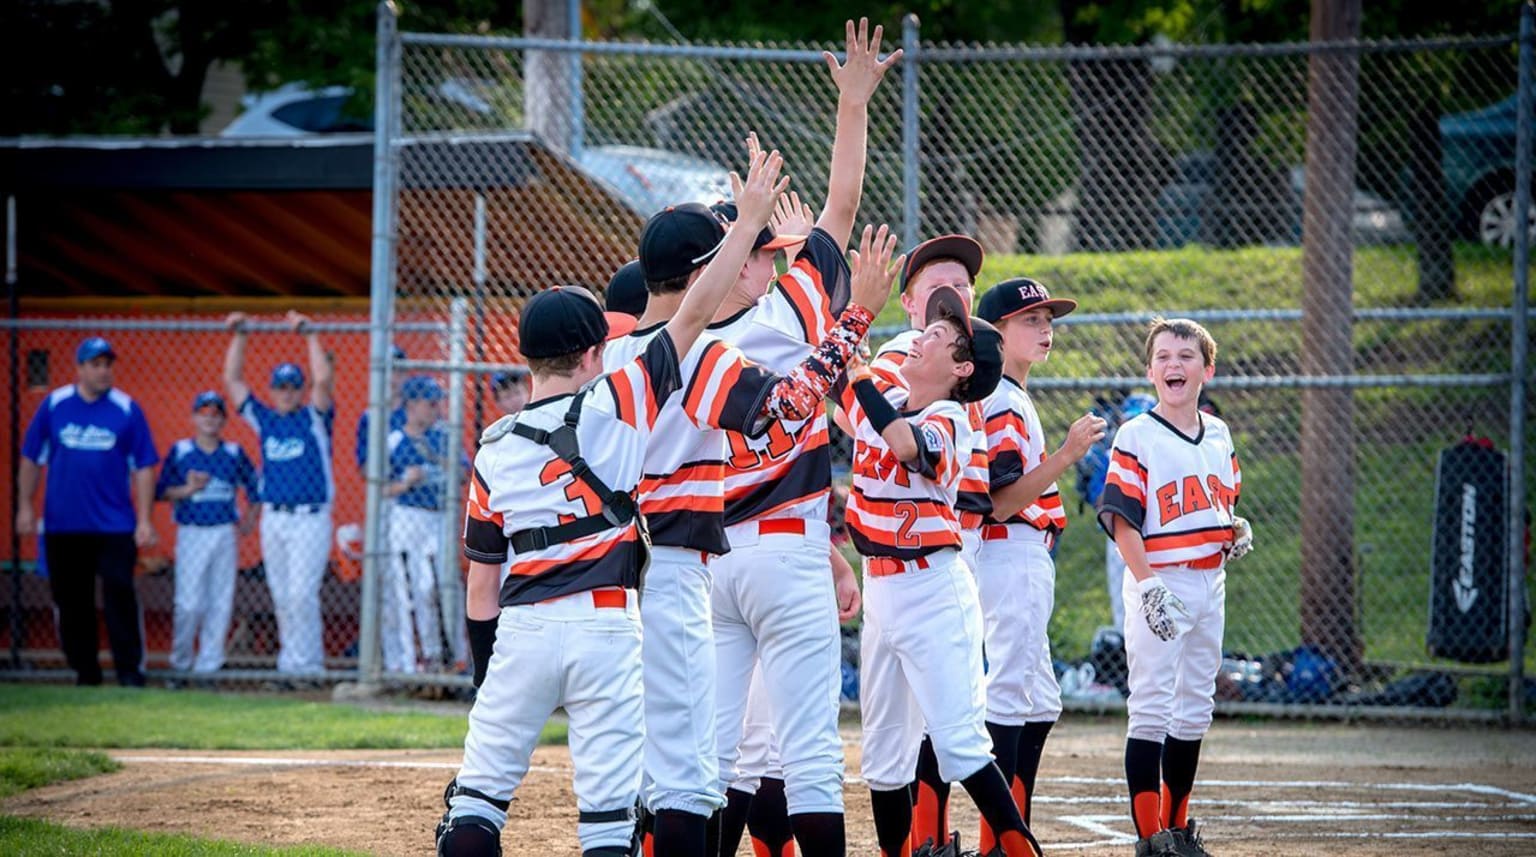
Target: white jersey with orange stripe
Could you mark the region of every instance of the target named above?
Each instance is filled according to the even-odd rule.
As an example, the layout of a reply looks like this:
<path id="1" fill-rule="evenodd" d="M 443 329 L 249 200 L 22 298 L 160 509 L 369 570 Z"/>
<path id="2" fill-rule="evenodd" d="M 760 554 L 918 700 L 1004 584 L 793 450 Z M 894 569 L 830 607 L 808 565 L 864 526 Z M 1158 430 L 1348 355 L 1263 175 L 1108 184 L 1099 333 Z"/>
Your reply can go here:
<path id="1" fill-rule="evenodd" d="M 961 521 L 962 530 L 978 530 L 992 510 L 988 489 L 989 474 L 984 413 L 980 403 L 965 404 L 974 444 L 962 471 L 962 479 L 955 505 Z M 921 331 L 916 329 L 908 329 L 896 335 L 877 350 L 870 364 L 871 370 L 882 385 L 905 386 L 899 376 L 900 368 L 907 358 L 909 350 Z M 895 403 L 899 406 L 904 397 Z"/>
<path id="2" fill-rule="evenodd" d="M 600 586 L 634 585 L 642 551 L 635 522 L 544 548 L 513 554 L 511 536 L 518 531 L 553 526 L 602 513 L 602 498 L 585 482 L 572 476 L 571 467 L 549 447 L 511 432 L 514 422 L 549 432 L 561 427 L 574 399 L 570 394 L 534 401 L 517 415 L 504 417 L 487 428 L 473 467 L 464 534 L 466 556 L 473 561 L 506 566 L 499 602 L 504 606 L 532 603 Z M 653 336 L 643 350 L 584 388 L 582 406 L 576 429 L 579 453 L 602 483 L 614 491 L 633 491 L 640 481 L 648 442 L 658 425 L 661 402 L 678 390 L 681 383 L 677 356 L 669 335 Z"/>
<path id="3" fill-rule="evenodd" d="M 1141 532 L 1150 566 L 1163 567 L 1196 563 L 1203 567 L 1213 561 L 1233 539 L 1232 524 L 1242 485 L 1241 472 L 1229 428 L 1221 419 L 1201 412 L 1201 432 L 1193 438 L 1184 434 L 1154 412 L 1147 412 L 1120 425 L 1113 442 L 1105 487 L 1098 506 L 1098 520 L 1108 533 L 1110 517 L 1118 515 Z"/>
<path id="4" fill-rule="evenodd" d="M 723 555 L 729 549 L 724 530 L 724 478 L 728 444 L 725 427 L 759 435 L 765 427 L 761 417 L 767 397 L 777 378 L 767 368 L 755 365 L 713 333 L 704 332 L 680 362 L 682 385 L 661 403 L 636 497 L 647 519 L 653 543 Z M 607 343 L 604 355 L 605 367 L 618 367 L 636 358 L 665 327 L 659 324 Z"/>
<path id="5" fill-rule="evenodd" d="M 842 397 L 855 430 L 852 485 L 847 508 L 847 522 L 853 542 L 862 555 L 914 559 L 942 549 L 961 547 L 959 516 L 954 507 L 962 472 L 974 441 L 965 407 L 951 400 L 940 400 L 905 418 L 915 427 L 920 453 L 913 462 L 902 463 L 875 430 L 852 394 Z"/>
<path id="6" fill-rule="evenodd" d="M 708 329 L 742 351 L 749 359 L 781 373 L 790 373 L 831 330 L 849 301 L 849 271 L 844 254 L 826 231 L 816 228 L 788 270 L 776 280 L 773 288 L 752 306 Z M 725 471 L 726 525 L 774 517 L 826 521 L 831 479 L 831 460 L 825 406 L 818 403 L 810 420 L 775 422 L 762 437 L 753 438 L 735 431 L 728 433 L 729 450 Z"/>
<path id="7" fill-rule="evenodd" d="M 982 402 L 989 459 L 989 488 L 994 492 L 1014 483 L 1045 461 L 1047 452 L 1039 416 L 1025 388 L 1005 373 L 994 392 Z M 1053 480 L 1037 498 L 1004 522 L 988 516 L 989 523 L 1022 524 L 1056 535 L 1066 528 L 1067 521 L 1057 485 Z"/>

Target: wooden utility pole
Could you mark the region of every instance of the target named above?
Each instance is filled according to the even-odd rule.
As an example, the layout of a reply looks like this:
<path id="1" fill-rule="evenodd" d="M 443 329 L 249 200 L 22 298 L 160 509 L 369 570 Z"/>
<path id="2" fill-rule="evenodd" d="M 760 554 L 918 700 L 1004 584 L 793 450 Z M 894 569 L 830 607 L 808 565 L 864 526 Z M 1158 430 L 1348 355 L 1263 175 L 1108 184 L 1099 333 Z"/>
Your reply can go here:
<path id="1" fill-rule="evenodd" d="M 1309 61 L 1305 193 L 1303 217 L 1303 323 L 1300 362 L 1303 376 L 1344 376 L 1352 374 L 1354 355 L 1352 340 L 1352 212 L 1357 142 L 1358 53 L 1351 51 L 1312 52 Z M 1341 386 L 1305 387 L 1302 392 L 1301 586 L 1300 599 L 1301 636 L 1349 672 L 1358 667 L 1363 653 L 1356 618 L 1356 569 L 1354 544 L 1355 454 L 1352 390 Z M 1358 39 L 1361 0 L 1311 0 L 1310 40 L 1315 43 Z"/>
<path id="2" fill-rule="evenodd" d="M 576 108 L 576 83 L 571 72 L 570 55 L 564 52 L 528 50 L 524 58 L 524 108 L 525 126 L 542 137 L 545 142 L 557 150 L 571 154 Z M 566 39 L 571 37 L 571 5 L 579 4 L 579 0 L 523 0 L 525 36 L 531 38 Z"/>

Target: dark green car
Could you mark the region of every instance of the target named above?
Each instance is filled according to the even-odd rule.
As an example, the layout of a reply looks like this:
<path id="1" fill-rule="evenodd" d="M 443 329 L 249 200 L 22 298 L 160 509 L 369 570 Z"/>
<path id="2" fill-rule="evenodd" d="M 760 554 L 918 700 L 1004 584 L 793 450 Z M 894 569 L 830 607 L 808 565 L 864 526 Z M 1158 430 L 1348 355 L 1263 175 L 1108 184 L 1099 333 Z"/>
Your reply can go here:
<path id="1" fill-rule="evenodd" d="M 1459 234 L 1464 238 L 1479 240 L 1486 244 L 1508 248 L 1514 241 L 1516 140 L 1517 112 L 1516 95 L 1502 101 L 1473 111 L 1441 117 L 1439 124 L 1442 146 L 1442 164 L 1449 200 L 1456 215 Z M 1533 205 L 1527 226 L 1536 241 L 1536 205 Z"/>

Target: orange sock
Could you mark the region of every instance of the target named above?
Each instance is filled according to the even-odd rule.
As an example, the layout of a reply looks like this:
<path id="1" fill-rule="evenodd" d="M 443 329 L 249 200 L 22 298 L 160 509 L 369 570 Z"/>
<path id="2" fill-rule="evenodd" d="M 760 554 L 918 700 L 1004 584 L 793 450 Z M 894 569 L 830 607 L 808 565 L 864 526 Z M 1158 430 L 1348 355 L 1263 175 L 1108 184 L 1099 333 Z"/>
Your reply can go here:
<path id="1" fill-rule="evenodd" d="M 646 832 L 642 838 L 642 849 L 643 857 L 654 857 L 653 849 L 654 847 L 654 834 L 650 832 Z"/>
<path id="2" fill-rule="evenodd" d="M 796 852 L 793 839 L 784 843 L 780 852 L 776 855 L 771 846 L 756 837 L 750 839 L 754 857 L 795 857 Z"/>
<path id="3" fill-rule="evenodd" d="M 1161 796 L 1159 792 L 1146 791 L 1134 794 L 1132 798 L 1132 808 L 1133 820 L 1139 837 L 1145 838 L 1165 828 L 1161 812 Z"/>
<path id="4" fill-rule="evenodd" d="M 1029 822 L 1029 795 L 1024 783 L 1019 777 L 1015 776 L 1011 784 L 1011 792 L 1015 803 L 1020 813 L 1021 819 L 1025 820 L 1026 826 Z"/>
<path id="5" fill-rule="evenodd" d="M 936 829 L 936 825 L 940 812 L 938 796 L 927 783 L 919 781 L 917 787 L 917 798 L 913 808 L 912 825 L 909 846 L 919 847 L 925 842 L 931 840 L 937 846 L 947 832 Z"/>
<path id="6" fill-rule="evenodd" d="M 979 849 L 982 854 L 987 854 L 996 846 L 997 842 L 995 834 L 986 819 L 982 818 L 980 822 L 978 840 Z"/>
<path id="7" fill-rule="evenodd" d="M 1184 795 L 1182 799 L 1175 801 L 1167 784 L 1164 783 L 1161 788 L 1161 811 L 1164 828 L 1184 828 L 1188 826 L 1188 811 L 1189 795 Z"/>
<path id="8" fill-rule="evenodd" d="M 1039 857 L 1039 853 L 1021 831 L 1004 831 L 999 838 L 1006 857 Z"/>

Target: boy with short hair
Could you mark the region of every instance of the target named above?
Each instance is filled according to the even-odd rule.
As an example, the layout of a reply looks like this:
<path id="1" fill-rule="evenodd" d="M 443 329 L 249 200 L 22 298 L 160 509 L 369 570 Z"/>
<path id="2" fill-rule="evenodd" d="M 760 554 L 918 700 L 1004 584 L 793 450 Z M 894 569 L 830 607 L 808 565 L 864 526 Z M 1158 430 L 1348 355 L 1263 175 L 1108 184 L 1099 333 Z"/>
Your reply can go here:
<path id="1" fill-rule="evenodd" d="M 194 436 L 176 441 L 166 455 L 156 488 L 156 499 L 172 502 L 177 529 L 174 566 L 173 644 L 169 659 L 171 669 L 183 672 L 214 673 L 223 666 L 238 560 L 237 534 L 249 533 L 255 524 L 258 500 L 256 471 L 240 444 L 221 438 L 228 414 L 224 398 L 210 389 L 195 396 L 192 412 Z M 247 502 L 243 517 L 236 510 L 236 492 L 243 487 Z"/>
<path id="2" fill-rule="evenodd" d="M 1230 431 L 1220 418 L 1200 412 L 1200 393 L 1215 371 L 1216 343 L 1206 329 L 1192 320 L 1155 318 L 1150 325 L 1143 352 L 1147 375 L 1158 396 L 1155 408 L 1121 425 L 1114 440 L 1105 488 L 1098 507 L 1098 522 L 1114 540 L 1127 565 L 1122 592 L 1127 609 L 1124 632 L 1129 667 L 1128 732 L 1124 763 L 1137 835 L 1136 856 L 1205 855 L 1197 825 L 1187 812 L 1203 737 L 1211 722 L 1225 616 L 1225 562 L 1251 550 L 1252 538 L 1246 521 L 1234 514 L 1243 483 Z"/>
<path id="3" fill-rule="evenodd" d="M 973 443 L 966 404 L 981 401 L 995 389 L 1003 367 L 999 334 L 988 322 L 968 317 L 964 300 L 952 287 L 935 288 L 924 309 L 928 327 L 914 340 L 898 374 L 905 413 L 898 413 L 863 364 L 852 369 L 841 401 L 855 430 L 854 477 L 846 518 L 855 544 L 865 559 L 865 620 L 861 642 L 862 775 L 870 787 L 877 837 L 883 857 L 906 857 L 911 847 L 912 804 L 909 790 L 925 729 L 930 736 L 941 779 L 961 782 L 997 835 L 1001 853 L 1009 857 L 1039 854 L 992 756 L 991 741 L 984 727 L 981 617 L 973 576 L 960 557 L 960 521 L 954 504 Z"/>
<path id="4" fill-rule="evenodd" d="M 996 391 L 982 403 L 988 446 L 991 510 L 983 527 L 976 572 L 984 619 L 987 662 L 987 724 L 995 756 L 1026 824 L 1030 822 L 1033 791 L 1044 742 L 1061 712 L 1060 690 L 1054 674 L 1047 630 L 1054 603 L 1055 568 L 1050 551 L 1067 524 L 1056 482 L 1105 432 L 1105 421 L 1089 413 L 1076 419 L 1061 447 L 1049 456 L 1040 420 L 1026 388 L 1031 368 L 1050 358 L 1054 320 L 1075 310 L 1075 300 L 1053 299 L 1042 284 L 1022 276 L 993 285 L 978 301 L 978 315 L 996 326 L 1003 338 L 1004 373 Z M 983 820 L 979 844 L 985 854 L 996 838 Z"/>

